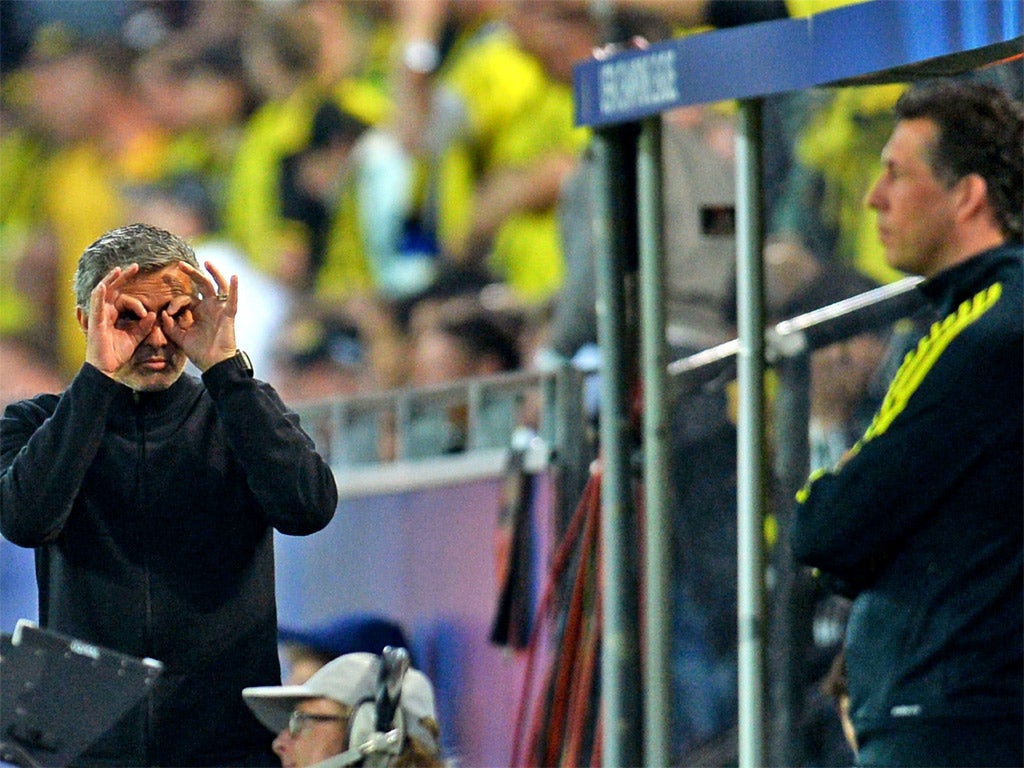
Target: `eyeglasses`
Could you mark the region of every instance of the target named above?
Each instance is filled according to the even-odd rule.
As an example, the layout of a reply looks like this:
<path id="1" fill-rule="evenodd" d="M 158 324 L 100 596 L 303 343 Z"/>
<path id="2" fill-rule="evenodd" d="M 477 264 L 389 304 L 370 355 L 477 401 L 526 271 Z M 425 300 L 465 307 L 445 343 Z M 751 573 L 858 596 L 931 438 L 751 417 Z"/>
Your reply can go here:
<path id="1" fill-rule="evenodd" d="M 288 726 L 288 732 L 291 737 L 296 738 L 313 723 L 319 722 L 342 721 L 341 717 L 337 715 L 319 714 L 303 712 L 299 710 L 293 710 L 290 716 Z"/>

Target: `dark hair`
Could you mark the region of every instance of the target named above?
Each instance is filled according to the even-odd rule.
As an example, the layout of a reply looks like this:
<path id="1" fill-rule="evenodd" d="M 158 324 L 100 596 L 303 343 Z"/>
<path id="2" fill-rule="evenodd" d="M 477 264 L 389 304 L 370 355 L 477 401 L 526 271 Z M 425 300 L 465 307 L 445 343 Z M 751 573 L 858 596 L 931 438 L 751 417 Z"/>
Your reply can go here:
<path id="1" fill-rule="evenodd" d="M 197 217 L 204 232 L 209 233 L 216 232 L 220 227 L 216 201 L 206 181 L 198 174 L 191 172 L 183 172 L 170 175 L 155 182 L 125 187 L 125 193 L 128 198 L 145 202 L 155 200 L 169 202 L 184 208 Z"/>
<path id="2" fill-rule="evenodd" d="M 314 72 L 320 53 L 319 42 L 300 18 L 292 15 L 282 14 L 271 18 L 262 31 L 264 38 L 281 66 L 294 75 L 306 75 Z"/>
<path id="3" fill-rule="evenodd" d="M 330 100 L 321 104 L 317 109 L 313 118 L 308 149 L 320 149 L 328 147 L 336 142 L 348 144 L 353 144 L 369 128 L 369 124 L 339 107 Z"/>
<path id="4" fill-rule="evenodd" d="M 137 223 L 125 226 L 106 233 L 86 248 L 79 260 L 74 279 L 74 287 L 77 305 L 84 309 L 88 309 L 92 291 L 103 277 L 114 267 L 127 267 L 136 262 L 143 273 L 155 271 L 185 261 L 198 269 L 199 265 L 192 248 L 182 239 L 162 229 L 149 225 Z"/>
<path id="5" fill-rule="evenodd" d="M 479 311 L 455 312 L 441 318 L 438 323 L 438 328 L 441 332 L 458 340 L 475 359 L 491 355 L 498 360 L 502 371 L 514 371 L 520 367 L 520 355 L 514 335 L 505 329 L 498 320 L 482 310 Z"/>
<path id="6" fill-rule="evenodd" d="M 936 80 L 916 86 L 903 93 L 894 108 L 898 119 L 929 119 L 938 126 L 938 139 L 931 151 L 930 166 L 937 177 L 949 187 L 968 174 L 976 173 L 985 180 L 995 216 L 1005 236 L 1013 240 L 1021 240 L 1024 205 L 1024 107 L 999 88 L 982 83 L 952 80 Z"/>
<path id="7" fill-rule="evenodd" d="M 123 87 L 131 77 L 132 69 L 137 54 L 116 35 L 102 32 L 92 35 L 85 35 L 79 30 L 74 30 L 59 21 L 41 28 L 33 44 L 30 62 L 40 64 L 71 60 L 100 73 L 108 85 Z"/>

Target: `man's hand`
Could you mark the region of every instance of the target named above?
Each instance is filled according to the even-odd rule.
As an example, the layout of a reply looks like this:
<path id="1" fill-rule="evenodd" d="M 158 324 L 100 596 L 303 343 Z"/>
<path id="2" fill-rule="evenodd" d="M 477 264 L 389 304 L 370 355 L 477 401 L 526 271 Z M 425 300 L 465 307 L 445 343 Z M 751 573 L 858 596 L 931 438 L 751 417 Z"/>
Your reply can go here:
<path id="1" fill-rule="evenodd" d="M 90 296 L 86 350 L 86 361 L 111 378 L 115 378 L 118 371 L 129 362 L 138 346 L 149 334 L 157 321 L 156 313 L 147 310 L 138 299 L 122 293 L 124 286 L 139 273 L 139 268 L 136 263 L 125 268 L 115 267 L 96 285 Z M 122 322 L 126 317 L 133 322 Z"/>
<path id="2" fill-rule="evenodd" d="M 171 307 L 161 312 L 160 321 L 165 335 L 180 348 L 199 369 L 204 372 L 214 365 L 233 356 L 237 351 L 234 329 L 234 323 L 238 302 L 238 276 L 232 276 L 228 282 L 210 261 L 204 264 L 214 279 L 189 264 L 181 262 L 179 266 L 188 276 L 201 294 L 193 299 L 188 320 L 184 322 L 176 321 Z"/>

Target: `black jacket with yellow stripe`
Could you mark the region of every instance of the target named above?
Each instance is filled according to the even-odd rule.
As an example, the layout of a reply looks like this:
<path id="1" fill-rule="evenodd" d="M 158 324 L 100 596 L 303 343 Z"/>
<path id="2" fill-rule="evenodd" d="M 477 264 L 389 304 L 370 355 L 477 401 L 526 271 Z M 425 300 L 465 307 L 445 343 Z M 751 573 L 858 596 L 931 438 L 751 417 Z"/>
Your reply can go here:
<path id="1" fill-rule="evenodd" d="M 815 474 L 799 495 L 791 539 L 795 558 L 848 585 L 855 595 L 846 640 L 852 717 L 858 732 L 896 728 L 913 718 L 1019 718 L 1024 714 L 1022 541 L 1024 526 L 1024 303 L 1022 299 L 1022 246 L 1016 243 L 989 250 L 922 283 L 921 289 L 942 317 L 902 363 L 872 424 L 841 469 Z"/>

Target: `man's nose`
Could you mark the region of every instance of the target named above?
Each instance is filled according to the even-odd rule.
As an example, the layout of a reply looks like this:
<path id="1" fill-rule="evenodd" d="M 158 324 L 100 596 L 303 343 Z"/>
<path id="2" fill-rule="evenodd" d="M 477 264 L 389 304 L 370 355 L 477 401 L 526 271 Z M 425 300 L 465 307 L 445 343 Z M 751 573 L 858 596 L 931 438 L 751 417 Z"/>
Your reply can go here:
<path id="1" fill-rule="evenodd" d="M 287 750 L 286 744 L 289 738 L 289 735 L 287 729 L 280 732 L 275 738 L 272 743 L 272 748 L 275 754 L 280 757 L 284 756 Z"/>
<path id="2" fill-rule="evenodd" d="M 878 210 L 882 208 L 884 204 L 884 196 L 881 189 L 884 180 L 880 178 L 872 185 L 865 197 L 865 204 L 869 207 Z"/>
<path id="3" fill-rule="evenodd" d="M 168 345 L 168 340 L 159 320 L 158 319 L 144 340 L 144 343 L 150 346 L 157 347 L 162 347 Z"/>

